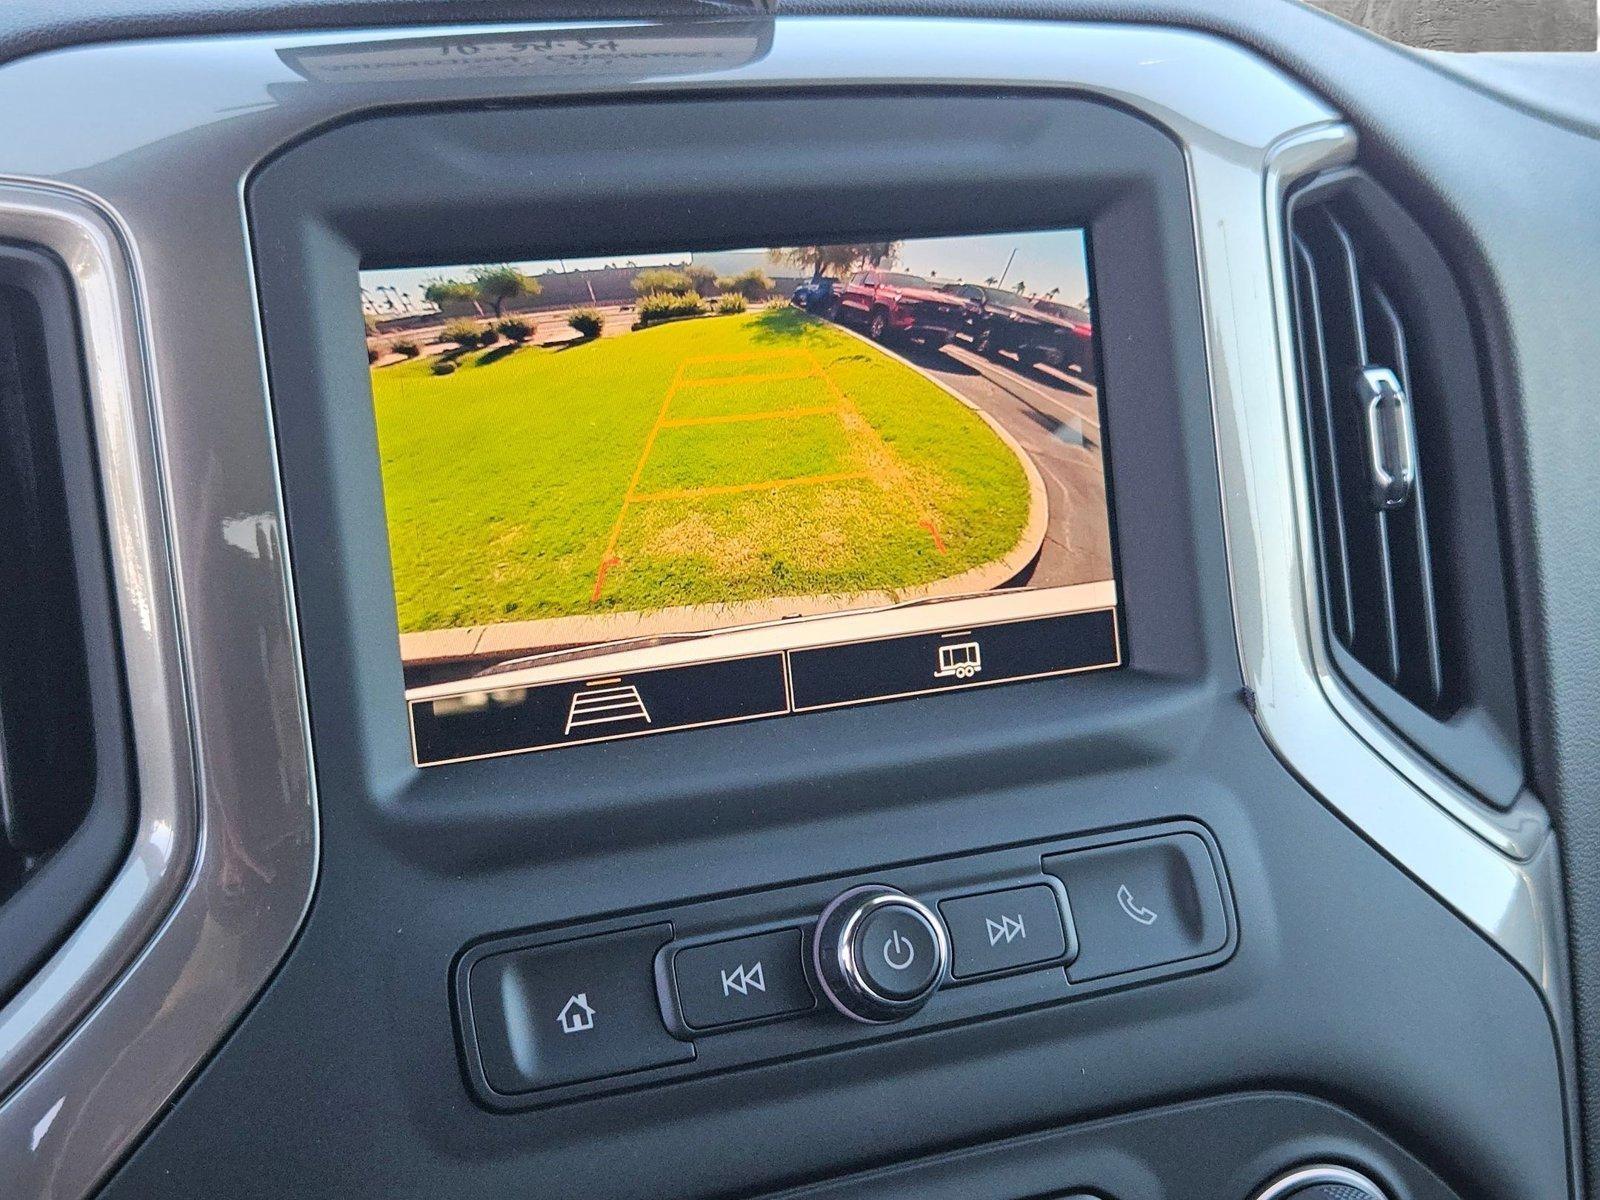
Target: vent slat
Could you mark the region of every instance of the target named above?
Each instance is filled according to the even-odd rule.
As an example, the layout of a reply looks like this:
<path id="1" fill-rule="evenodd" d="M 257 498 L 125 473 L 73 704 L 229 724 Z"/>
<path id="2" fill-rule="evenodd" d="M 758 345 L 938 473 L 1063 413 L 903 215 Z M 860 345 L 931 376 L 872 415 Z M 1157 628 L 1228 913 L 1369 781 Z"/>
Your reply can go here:
<path id="1" fill-rule="evenodd" d="M 1340 493 L 1348 558 L 1349 591 L 1354 621 L 1349 648 L 1356 657 L 1392 685 L 1398 677 L 1398 650 L 1394 633 L 1394 597 L 1386 524 L 1368 501 L 1369 479 L 1366 464 L 1366 429 L 1353 390 L 1355 377 L 1366 361 L 1366 336 L 1359 303 L 1360 283 L 1353 242 L 1342 226 L 1327 211 L 1319 211 L 1307 237 L 1321 280 L 1322 337 L 1331 389 L 1327 435 L 1334 450 L 1334 485 Z"/>
<path id="2" fill-rule="evenodd" d="M 1303 397 L 1321 416 L 1311 424 L 1312 445 L 1309 459 L 1326 562 L 1325 574 L 1330 614 L 1341 641 L 1348 645 L 1354 638 L 1355 619 L 1350 583 L 1346 523 L 1341 492 L 1334 482 L 1338 473 L 1330 432 L 1332 425 L 1332 391 L 1328 370 L 1320 298 L 1320 283 L 1315 262 L 1304 240 L 1297 237 L 1293 241 L 1297 269 L 1294 274 L 1295 298 L 1298 315 L 1295 327 Z"/>
<path id="3" fill-rule="evenodd" d="M 1311 483 L 1316 499 L 1321 575 L 1330 633 L 1362 666 L 1415 704 L 1432 710 L 1440 705 L 1446 690 L 1423 495 L 1419 477 L 1396 507 L 1386 508 L 1375 498 L 1373 428 L 1358 382 L 1372 370 L 1392 372 L 1409 401 L 1413 387 L 1403 317 L 1365 259 L 1359 222 L 1340 212 L 1335 201 L 1302 207 L 1291 215 L 1290 240 L 1296 347 L 1307 428 Z M 1416 444 L 1414 427 L 1407 423 L 1411 446 Z"/>
<path id="4" fill-rule="evenodd" d="M 1426 522 L 1423 483 L 1420 472 L 1414 482 L 1409 504 L 1384 516 L 1389 526 L 1393 577 L 1414 581 L 1415 597 L 1400 611 L 1397 626 L 1401 671 L 1397 686 L 1405 694 L 1423 696 L 1427 705 L 1437 705 L 1443 697 L 1443 670 L 1438 615 Z M 1372 316 L 1368 323 L 1373 329 L 1373 352 L 1380 360 L 1391 364 L 1407 395 L 1415 400 L 1404 326 L 1392 299 L 1380 288 L 1370 285 L 1364 298 Z"/>

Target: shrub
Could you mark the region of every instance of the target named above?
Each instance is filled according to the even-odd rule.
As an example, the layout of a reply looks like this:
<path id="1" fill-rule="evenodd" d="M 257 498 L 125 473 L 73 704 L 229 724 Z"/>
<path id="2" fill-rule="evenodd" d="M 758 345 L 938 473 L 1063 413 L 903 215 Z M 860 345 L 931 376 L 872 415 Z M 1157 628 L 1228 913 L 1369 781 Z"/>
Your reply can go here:
<path id="1" fill-rule="evenodd" d="M 499 340 L 500 336 L 498 332 L 492 327 L 485 326 L 479 330 L 477 338 L 477 345 L 484 347 L 488 347 L 492 346 Z"/>
<path id="2" fill-rule="evenodd" d="M 408 359 L 412 359 L 418 357 L 420 353 L 420 346 L 412 339 L 399 339 L 390 344 L 390 350 Z"/>
<path id="3" fill-rule="evenodd" d="M 534 331 L 533 325 L 528 321 L 521 318 L 511 317 L 499 321 L 494 328 L 498 333 L 514 343 L 520 344 L 528 340 L 532 335 Z"/>
<path id="4" fill-rule="evenodd" d="M 446 358 L 442 358 L 435 361 L 432 365 L 431 369 L 433 374 L 441 376 L 447 375 L 453 373 L 457 370 L 457 364 L 452 360 Z"/>
<path id="5" fill-rule="evenodd" d="M 695 294 L 694 282 L 688 275 L 681 271 L 669 268 L 652 268 L 639 271 L 632 280 L 632 287 L 636 294 L 646 298 L 657 293 L 678 294 Z"/>
<path id="6" fill-rule="evenodd" d="M 704 315 L 705 305 L 700 297 L 692 292 L 686 294 L 682 293 L 659 292 L 644 296 L 637 307 L 639 321 L 642 325 L 671 318 Z"/>
<path id="7" fill-rule="evenodd" d="M 567 318 L 568 324 L 584 338 L 594 338 L 599 336 L 603 328 L 604 320 L 600 311 L 592 307 L 582 307 L 572 311 Z"/>
<path id="8" fill-rule="evenodd" d="M 734 293 L 730 293 L 719 296 L 716 303 L 716 311 L 718 315 L 734 315 L 746 312 L 748 307 L 747 300 L 742 296 Z"/>
<path id="9" fill-rule="evenodd" d="M 737 294 L 749 301 L 757 301 L 765 299 L 771 294 L 774 286 L 773 282 L 760 268 L 752 268 L 737 275 L 718 279 L 718 285 L 723 292 Z"/>
<path id="10" fill-rule="evenodd" d="M 368 343 L 366 348 L 369 365 L 375 363 L 380 356 L 380 352 L 373 344 Z"/>
<path id="11" fill-rule="evenodd" d="M 692 264 L 684 268 L 683 275 L 690 280 L 693 290 L 702 297 L 709 298 L 717 292 L 717 274 L 712 268 L 698 264 Z"/>
<path id="12" fill-rule="evenodd" d="M 466 320 L 452 320 L 445 325 L 439 337 L 442 342 L 453 344 L 463 350 L 468 350 L 480 344 L 480 329 L 474 322 Z"/>

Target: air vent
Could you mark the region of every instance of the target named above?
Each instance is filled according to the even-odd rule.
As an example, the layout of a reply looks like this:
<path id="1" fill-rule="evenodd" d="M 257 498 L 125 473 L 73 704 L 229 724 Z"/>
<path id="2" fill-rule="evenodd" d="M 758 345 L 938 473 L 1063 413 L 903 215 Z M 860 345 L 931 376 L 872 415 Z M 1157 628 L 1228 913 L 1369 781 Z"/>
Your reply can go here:
<path id="1" fill-rule="evenodd" d="M 1299 361 L 1328 616 L 1335 637 L 1359 662 L 1423 710 L 1438 711 L 1444 699 L 1443 667 L 1422 473 L 1417 469 L 1416 437 L 1411 409 L 1418 382 L 1411 369 L 1406 328 L 1394 301 L 1366 265 L 1366 256 L 1336 202 L 1299 207 L 1291 231 Z"/>
<path id="2" fill-rule="evenodd" d="M 1523 782 L 1518 707 L 1491 435 L 1494 418 L 1469 311 L 1454 275 L 1423 227 L 1365 172 L 1349 169 L 1318 178 L 1291 197 L 1287 218 L 1292 314 L 1329 657 L 1351 688 L 1413 744 L 1482 797 L 1503 808 L 1513 802 Z"/>
<path id="3" fill-rule="evenodd" d="M 0 243 L 0 755 L 0 1003 L 63 938 L 111 873 L 125 842 L 131 816 L 122 701 L 100 517 L 71 296 L 61 264 L 40 250 Z"/>

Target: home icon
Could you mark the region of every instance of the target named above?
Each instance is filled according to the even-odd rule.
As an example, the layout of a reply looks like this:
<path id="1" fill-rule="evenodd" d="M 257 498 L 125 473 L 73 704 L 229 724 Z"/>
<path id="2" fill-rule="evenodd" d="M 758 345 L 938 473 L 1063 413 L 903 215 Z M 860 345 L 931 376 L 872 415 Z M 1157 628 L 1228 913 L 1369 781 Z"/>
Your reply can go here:
<path id="1" fill-rule="evenodd" d="M 558 1021 L 564 1034 L 579 1033 L 593 1028 L 595 1011 L 588 1002 L 586 992 L 572 995 L 557 1016 Z"/>

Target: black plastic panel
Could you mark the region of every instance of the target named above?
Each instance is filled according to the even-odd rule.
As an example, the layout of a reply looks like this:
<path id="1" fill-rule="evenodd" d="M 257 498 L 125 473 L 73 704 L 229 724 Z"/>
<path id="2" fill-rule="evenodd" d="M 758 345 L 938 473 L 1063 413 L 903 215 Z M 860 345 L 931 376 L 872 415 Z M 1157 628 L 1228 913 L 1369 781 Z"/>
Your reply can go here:
<path id="1" fill-rule="evenodd" d="M 1449 1200 L 1454 1194 L 1421 1165 L 1372 1128 L 1331 1105 L 1300 1097 L 1269 1093 L 1210 1099 L 1034 1135 L 968 1152 L 940 1155 L 898 1167 L 784 1192 L 771 1200 L 1118 1200 L 1247 1200 L 1266 1184 L 1303 1165 L 1361 1163 L 1364 1174 L 1402 1200 Z"/>
<path id="2" fill-rule="evenodd" d="M 841 1050 L 886 1037 L 904 1037 L 1201 971 L 1224 963 L 1236 946 L 1237 932 L 1222 854 L 1203 825 L 1172 824 L 876 869 L 863 876 L 830 878 L 592 924 L 491 939 L 471 947 L 454 966 L 455 1005 L 468 1080 L 482 1102 L 499 1109 L 537 1107 L 631 1087 L 672 1084 L 688 1077 Z M 1069 923 L 1080 907 L 1094 930 L 1083 953 L 1093 957 L 1094 969 L 1082 973 L 1059 962 L 1080 940 L 1062 935 L 1045 961 L 1003 966 L 950 979 L 925 1008 L 898 1024 L 871 1026 L 849 1021 L 825 1004 L 790 1005 L 740 1031 L 705 1032 L 686 1012 L 673 956 L 735 937 L 788 931 L 810 938 L 818 915 L 835 894 L 870 883 L 899 890 L 941 909 L 960 898 L 1033 885 L 1058 894 Z M 1207 898 L 1204 928 L 1186 916 L 1184 903 L 1135 867 L 1116 867 L 1142 898 L 1162 910 L 1105 911 L 1086 886 L 1077 904 L 1070 895 L 1086 875 L 1074 872 L 1113 855 L 1151 857 L 1144 851 L 1180 845 L 1194 856 L 1182 886 Z M 491 963 L 530 948 L 570 955 L 578 961 L 561 986 L 523 1001 L 482 977 L 500 978 Z M 610 940 L 650 932 L 655 971 L 635 962 L 610 982 L 627 1014 L 614 1031 L 590 1004 L 605 1009 L 609 999 L 585 981 L 584 956 L 594 976 L 608 975 L 617 958 Z M 529 1079 L 505 1086 L 515 1073 L 503 1064 L 507 1023 L 525 1027 L 517 1034 L 532 1065 Z M 633 994 L 653 979 L 659 992 L 655 1021 L 635 1019 Z M 593 1043 L 591 1079 L 572 1079 L 566 1067 L 572 1048 Z M 695 1050 L 676 1056 L 655 1051 L 664 1023 Z M 638 1045 L 642 1054 L 618 1067 L 608 1055 L 617 1044 Z M 569 999 L 581 1003 L 583 1028 L 563 1029 Z M 812 1015 L 776 1023 L 776 1017 L 813 1009 Z M 733 970 L 745 970 L 748 956 L 728 961 Z M 561 1062 L 540 1061 L 549 1047 Z M 809 996 L 823 991 L 811 978 Z M 1157 874 L 1175 875 L 1163 862 Z"/>

